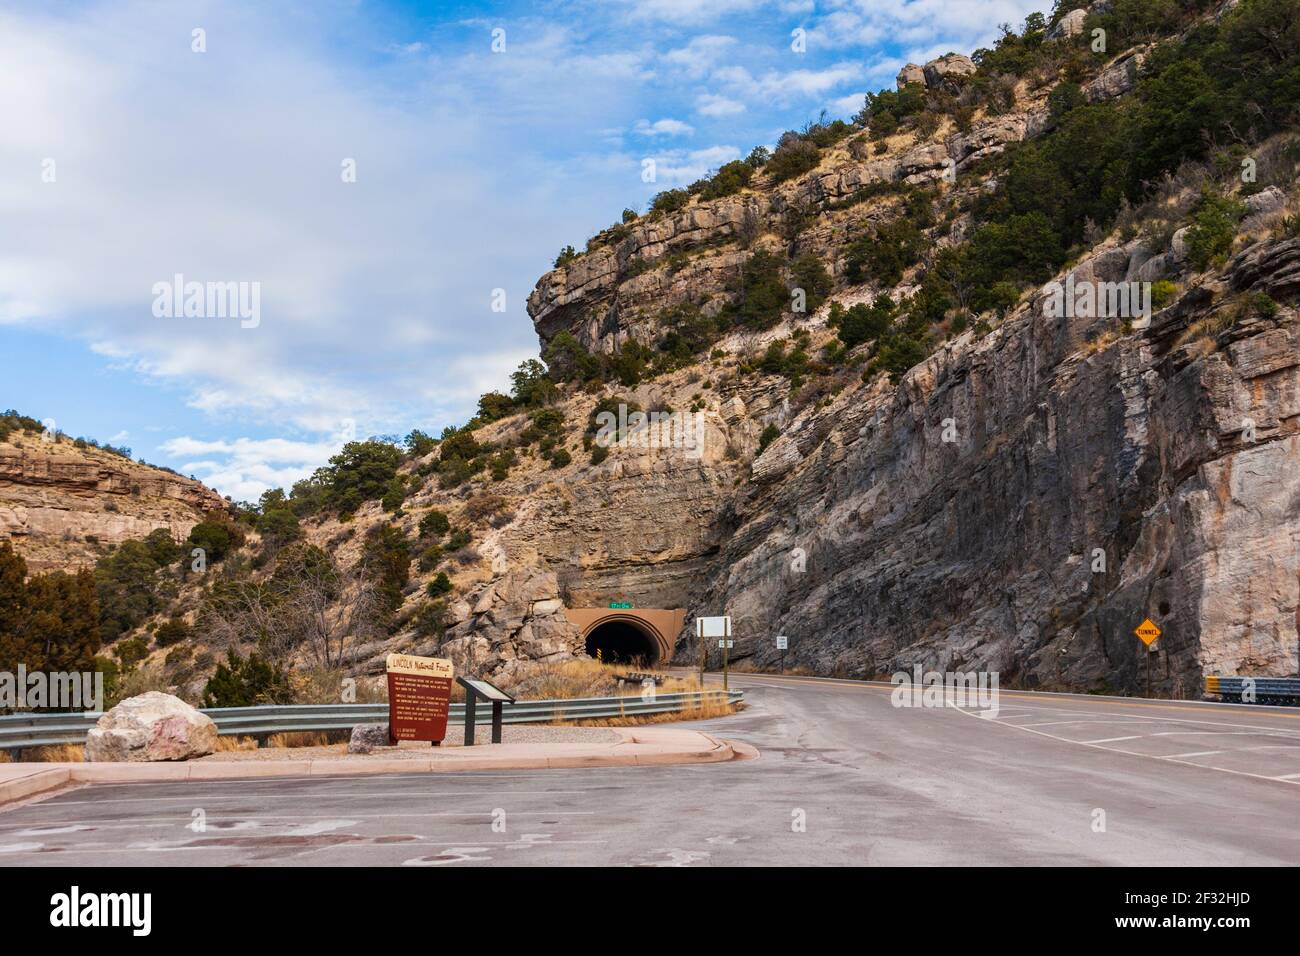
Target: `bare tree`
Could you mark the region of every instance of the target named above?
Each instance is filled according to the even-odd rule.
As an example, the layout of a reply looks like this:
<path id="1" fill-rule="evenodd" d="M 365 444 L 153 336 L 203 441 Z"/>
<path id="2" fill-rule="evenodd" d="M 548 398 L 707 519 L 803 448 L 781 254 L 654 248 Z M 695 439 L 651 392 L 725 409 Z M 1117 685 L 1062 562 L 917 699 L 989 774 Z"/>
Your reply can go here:
<path id="1" fill-rule="evenodd" d="M 226 647 L 254 643 L 273 659 L 283 659 L 301 648 L 323 669 L 336 669 L 346 664 L 351 645 L 376 633 L 384 613 L 376 577 L 364 561 L 344 567 L 319 548 L 302 542 L 281 549 L 272 575 L 265 581 L 222 582 L 210 595 L 200 614 L 200 626 L 215 644 Z"/>
<path id="2" fill-rule="evenodd" d="M 324 561 L 314 560 L 294 561 L 284 579 L 287 586 L 283 603 L 287 616 L 286 624 L 296 638 L 295 643 L 306 647 L 317 663 L 327 669 L 336 669 L 346 664 L 350 643 L 368 638 L 374 633 L 383 614 L 383 604 L 376 580 L 364 561 L 349 567 L 341 567 L 327 556 Z"/>

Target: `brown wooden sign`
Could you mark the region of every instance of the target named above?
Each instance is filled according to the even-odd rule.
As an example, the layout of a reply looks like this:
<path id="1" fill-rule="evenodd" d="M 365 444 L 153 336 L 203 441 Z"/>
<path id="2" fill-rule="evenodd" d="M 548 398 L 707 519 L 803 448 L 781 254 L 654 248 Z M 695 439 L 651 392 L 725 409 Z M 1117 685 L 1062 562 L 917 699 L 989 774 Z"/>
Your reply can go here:
<path id="1" fill-rule="evenodd" d="M 440 742 L 445 738 L 454 668 L 450 660 L 391 653 L 387 658 L 387 675 L 389 702 L 389 738 L 392 743 L 404 740 Z"/>

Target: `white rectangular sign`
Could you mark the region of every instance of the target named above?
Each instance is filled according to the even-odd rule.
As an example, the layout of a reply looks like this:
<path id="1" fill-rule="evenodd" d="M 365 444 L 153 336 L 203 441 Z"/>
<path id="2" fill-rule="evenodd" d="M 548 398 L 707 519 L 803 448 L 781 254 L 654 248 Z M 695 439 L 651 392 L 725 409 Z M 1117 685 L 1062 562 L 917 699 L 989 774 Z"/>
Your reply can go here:
<path id="1" fill-rule="evenodd" d="M 734 640 L 718 640 L 718 648 L 724 648 L 729 649 L 734 647 Z"/>
<path id="2" fill-rule="evenodd" d="M 731 632 L 731 620 L 729 616 L 699 617 L 696 621 L 697 629 L 697 636 L 708 638 L 729 636 Z"/>
<path id="3" fill-rule="evenodd" d="M 777 649 L 784 650 L 788 649 L 788 636 L 776 636 L 776 645 Z"/>

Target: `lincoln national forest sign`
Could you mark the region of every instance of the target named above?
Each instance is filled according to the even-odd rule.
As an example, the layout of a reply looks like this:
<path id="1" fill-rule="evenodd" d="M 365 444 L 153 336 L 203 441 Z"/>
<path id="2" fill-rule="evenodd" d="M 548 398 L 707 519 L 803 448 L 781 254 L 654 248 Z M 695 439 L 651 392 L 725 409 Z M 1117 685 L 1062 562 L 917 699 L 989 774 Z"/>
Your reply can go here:
<path id="1" fill-rule="evenodd" d="M 446 734 L 452 680 L 454 673 L 452 661 L 401 654 L 389 654 L 386 661 L 389 702 L 389 737 L 391 744 L 403 740 L 441 742 Z"/>

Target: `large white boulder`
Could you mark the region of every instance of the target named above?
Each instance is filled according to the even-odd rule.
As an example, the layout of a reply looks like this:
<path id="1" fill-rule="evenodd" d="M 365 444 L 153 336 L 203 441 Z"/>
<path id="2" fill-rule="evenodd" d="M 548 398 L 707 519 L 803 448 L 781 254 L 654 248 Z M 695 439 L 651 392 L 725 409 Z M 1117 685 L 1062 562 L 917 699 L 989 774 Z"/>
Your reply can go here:
<path id="1" fill-rule="evenodd" d="M 218 737 L 217 727 L 211 719 L 175 696 L 158 692 L 148 692 L 123 701 L 103 715 L 87 735 L 85 760 L 95 762 L 133 762 L 182 760 L 213 753 Z"/>

